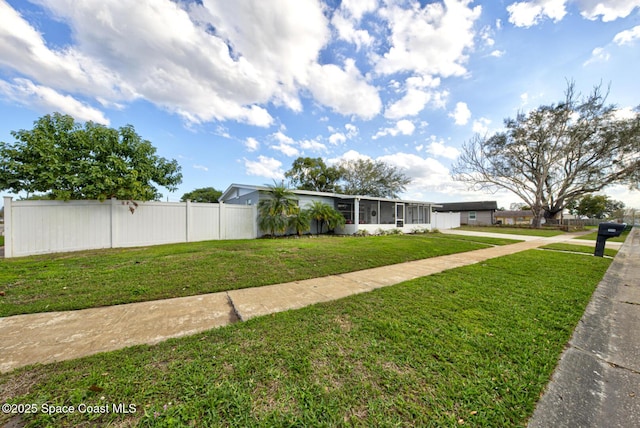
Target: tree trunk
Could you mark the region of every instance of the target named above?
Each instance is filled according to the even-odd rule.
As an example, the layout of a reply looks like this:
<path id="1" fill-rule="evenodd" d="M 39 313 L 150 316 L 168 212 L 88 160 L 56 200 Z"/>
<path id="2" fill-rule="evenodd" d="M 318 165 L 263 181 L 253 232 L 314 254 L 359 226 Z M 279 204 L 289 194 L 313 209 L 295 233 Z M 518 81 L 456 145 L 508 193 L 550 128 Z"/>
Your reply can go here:
<path id="1" fill-rule="evenodd" d="M 541 222 L 544 212 L 544 210 L 539 206 L 535 207 L 531 207 L 534 216 L 532 224 L 532 227 L 536 229 L 540 229 L 541 227 Z"/>

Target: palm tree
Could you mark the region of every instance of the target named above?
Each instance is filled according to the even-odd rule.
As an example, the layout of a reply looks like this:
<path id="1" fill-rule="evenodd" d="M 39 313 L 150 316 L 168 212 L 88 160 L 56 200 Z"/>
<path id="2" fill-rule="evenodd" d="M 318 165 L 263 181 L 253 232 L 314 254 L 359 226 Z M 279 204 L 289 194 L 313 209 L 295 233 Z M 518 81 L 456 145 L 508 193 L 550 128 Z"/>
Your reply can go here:
<path id="1" fill-rule="evenodd" d="M 343 226 L 346 222 L 345 217 L 338 211 L 332 207 L 328 206 L 328 215 L 326 219 L 328 231 L 332 231 L 339 226 Z"/>
<path id="2" fill-rule="evenodd" d="M 289 225 L 291 217 L 299 213 L 299 208 L 297 204 L 297 200 L 293 192 L 284 185 L 284 181 L 279 184 L 275 183 L 272 185 L 266 185 L 270 189 L 262 193 L 268 196 L 258 202 L 258 225 L 263 230 L 269 230 L 272 236 L 276 236 L 277 233 L 284 233 Z"/>
<path id="3" fill-rule="evenodd" d="M 316 221 L 317 230 L 317 234 L 321 234 L 328 214 L 328 209 L 332 207 L 320 201 L 313 201 L 307 211 L 309 214 L 310 218 Z"/>
<path id="4" fill-rule="evenodd" d="M 305 232 L 310 230 L 310 222 L 311 220 L 308 211 L 301 211 L 296 215 L 290 217 L 289 222 L 289 227 L 294 229 L 299 237 Z"/>
<path id="5" fill-rule="evenodd" d="M 308 211 L 310 218 L 316 221 L 317 229 L 317 234 L 322 233 L 325 223 L 326 223 L 328 230 L 332 230 L 341 225 L 345 224 L 345 219 L 343 215 L 328 204 L 318 201 L 313 201 L 307 211 Z"/>

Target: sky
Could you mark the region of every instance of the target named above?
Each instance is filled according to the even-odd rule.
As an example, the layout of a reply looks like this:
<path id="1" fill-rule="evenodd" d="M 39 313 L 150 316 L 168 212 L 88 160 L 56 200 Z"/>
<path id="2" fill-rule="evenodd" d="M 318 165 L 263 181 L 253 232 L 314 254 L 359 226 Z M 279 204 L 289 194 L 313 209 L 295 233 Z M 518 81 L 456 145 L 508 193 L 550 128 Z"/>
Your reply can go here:
<path id="1" fill-rule="evenodd" d="M 610 85 L 609 102 L 624 110 L 640 105 L 640 0 L 451 0 L 437 1 L 375 0 L 0 0 L 0 141 L 13 142 L 11 131 L 32 128 L 37 118 L 55 111 L 116 128 L 129 124 L 165 158 L 178 160 L 184 180 L 175 193 L 161 188 L 165 200 L 178 201 L 184 193 L 205 186 L 224 190 L 232 183 L 260 185 L 280 182 L 296 157 L 321 157 L 330 165 L 345 159 L 366 158 L 388 162 L 413 180 L 401 198 L 437 202 L 495 200 L 505 209 L 520 201 L 514 194 L 473 192 L 451 178 L 450 170 L 463 144 L 477 133 L 490 135 L 502 129 L 504 119 L 562 99 L 569 80 L 585 95 L 599 84 Z M 640 209 L 640 193 L 617 185 L 606 190 L 606 195 Z"/>

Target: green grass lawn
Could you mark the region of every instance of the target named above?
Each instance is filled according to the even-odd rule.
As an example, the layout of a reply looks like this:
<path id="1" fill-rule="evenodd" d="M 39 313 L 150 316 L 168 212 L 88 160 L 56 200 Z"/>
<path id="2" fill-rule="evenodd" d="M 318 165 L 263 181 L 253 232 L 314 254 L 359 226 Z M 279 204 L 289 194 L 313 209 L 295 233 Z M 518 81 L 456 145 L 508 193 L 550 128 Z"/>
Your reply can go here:
<path id="1" fill-rule="evenodd" d="M 458 237 L 436 233 L 432 234 L 359 237 L 319 237 L 296 239 L 217 241 L 166 245 L 140 248 L 100 250 L 0 260 L 0 289 L 5 295 L 0 297 L 0 316 L 28 313 L 86 308 L 193 295 L 237 289 L 324 276 L 483 248 L 492 245 L 509 243 L 515 241 L 478 238 L 468 241 Z"/>
<path id="2" fill-rule="evenodd" d="M 479 426 L 484 427 L 525 426 L 573 330 L 611 260 L 576 254 L 531 250 L 334 301 L 254 319 L 185 338 L 171 340 L 155 346 L 141 346 L 50 365 L 23 368 L 0 376 L 0 402 L 29 403 L 66 406 L 122 404 L 136 406 L 134 414 L 36 414 L 23 417 L 28 427 L 119 426 L 164 427 L 191 426 L 316 426 L 425 426 L 440 427 Z M 0 426 L 12 416 L 0 415 Z"/>
<path id="3" fill-rule="evenodd" d="M 576 252 L 588 254 L 593 254 L 594 252 L 595 246 L 576 245 L 563 243 L 555 243 L 540 247 L 542 249 Z M 609 248 L 605 248 L 604 255 L 608 256 L 613 257 L 617 254 L 618 250 L 613 249 Z"/>
<path id="4" fill-rule="evenodd" d="M 614 237 L 607 239 L 607 242 L 624 242 L 629 234 L 631 232 L 629 231 L 623 231 L 619 237 Z M 587 240 L 591 240 L 596 241 L 598 233 L 597 229 L 591 233 L 581 236 L 577 239 Z"/>
<path id="5" fill-rule="evenodd" d="M 461 230 L 481 232 L 492 233 L 514 234 L 519 235 L 534 236 L 549 237 L 564 234 L 565 232 L 553 229 L 536 229 L 516 227 L 500 226 L 465 226 L 458 227 L 456 230 Z"/>

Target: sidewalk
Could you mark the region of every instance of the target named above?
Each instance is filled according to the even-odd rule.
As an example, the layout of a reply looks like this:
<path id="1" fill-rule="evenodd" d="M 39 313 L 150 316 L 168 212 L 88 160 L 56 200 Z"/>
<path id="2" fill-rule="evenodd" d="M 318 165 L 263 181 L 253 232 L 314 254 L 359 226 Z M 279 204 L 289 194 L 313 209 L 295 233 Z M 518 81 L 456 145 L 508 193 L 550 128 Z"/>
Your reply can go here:
<path id="1" fill-rule="evenodd" d="M 529 428 L 564 427 L 640 427 L 640 229 L 634 228 L 594 293 L 588 306 L 557 366 L 545 393 L 539 402 L 529 424 Z"/>
<path id="2" fill-rule="evenodd" d="M 41 313 L 0 318 L 0 372 L 6 372 L 25 365 L 66 360 L 140 344 L 153 344 L 170 338 L 188 335 L 262 315 L 298 308 L 320 302 L 333 300 L 447 270 L 569 239 L 569 235 L 547 238 L 535 237 L 523 242 L 349 273 L 281 284 L 211 294 L 74 311 Z"/>

